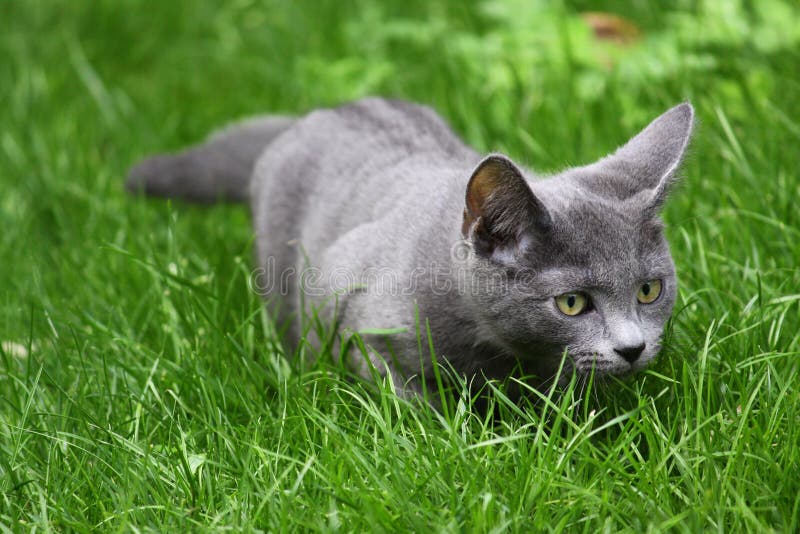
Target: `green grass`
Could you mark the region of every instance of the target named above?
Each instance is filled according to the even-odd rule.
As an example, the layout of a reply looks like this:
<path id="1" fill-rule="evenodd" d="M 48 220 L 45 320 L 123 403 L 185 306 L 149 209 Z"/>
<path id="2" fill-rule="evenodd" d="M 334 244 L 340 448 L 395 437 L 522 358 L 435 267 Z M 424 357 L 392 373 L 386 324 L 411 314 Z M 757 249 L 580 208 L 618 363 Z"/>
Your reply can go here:
<path id="1" fill-rule="evenodd" d="M 468 9 L 463 2 L 153 2 L 3 2 L 0 10 L 0 456 L 0 530 L 208 530 L 547 531 L 786 531 L 800 530 L 800 210 L 800 56 L 800 11 L 781 2 L 602 2 L 639 25 L 644 39 L 631 50 L 594 44 L 576 14 L 598 3 L 487 2 Z M 390 385 L 354 381 L 334 365 L 285 355 L 274 327 L 246 283 L 252 266 L 252 241 L 246 209 L 234 205 L 203 208 L 127 197 L 120 186 L 128 165 L 147 153 L 180 147 L 230 119 L 266 111 L 298 113 L 370 94 L 398 96 L 434 105 L 470 143 L 483 150 L 502 150 L 542 171 L 588 161 L 607 153 L 666 107 L 688 98 L 696 105 L 700 122 L 682 187 L 664 212 L 682 287 L 665 349 L 652 371 L 581 401 L 572 389 L 545 401 L 515 407 L 496 394 L 497 412 L 483 417 L 462 400 L 444 414 L 397 399 Z"/>

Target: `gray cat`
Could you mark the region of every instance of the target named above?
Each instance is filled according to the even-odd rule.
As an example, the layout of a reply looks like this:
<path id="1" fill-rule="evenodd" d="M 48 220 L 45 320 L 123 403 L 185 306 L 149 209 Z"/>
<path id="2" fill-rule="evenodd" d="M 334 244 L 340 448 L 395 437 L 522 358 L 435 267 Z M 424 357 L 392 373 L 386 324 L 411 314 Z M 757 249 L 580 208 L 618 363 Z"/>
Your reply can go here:
<path id="1" fill-rule="evenodd" d="M 477 384 L 519 373 L 537 388 L 551 381 L 563 360 L 567 373 L 623 375 L 645 368 L 658 353 L 663 329 L 675 302 L 677 280 L 658 214 L 675 179 L 693 129 L 693 108 L 686 102 L 667 111 L 613 154 L 593 164 L 570 169 L 549 178 L 538 178 L 499 153 L 483 157 L 463 143 L 437 114 L 428 108 L 400 101 L 370 98 L 333 109 L 317 110 L 301 118 L 263 117 L 239 123 L 180 153 L 147 158 L 130 172 L 128 189 L 201 202 L 249 200 L 257 239 L 257 262 L 265 278 L 264 291 L 278 318 L 292 320 L 291 338 L 303 336 L 299 321 L 314 309 L 323 321 L 336 325 L 340 342 L 356 331 L 364 341 L 369 355 L 350 358 L 357 372 L 368 376 L 370 363 L 408 394 L 433 386 L 432 358 L 423 350 L 428 324 L 437 359 Z"/>

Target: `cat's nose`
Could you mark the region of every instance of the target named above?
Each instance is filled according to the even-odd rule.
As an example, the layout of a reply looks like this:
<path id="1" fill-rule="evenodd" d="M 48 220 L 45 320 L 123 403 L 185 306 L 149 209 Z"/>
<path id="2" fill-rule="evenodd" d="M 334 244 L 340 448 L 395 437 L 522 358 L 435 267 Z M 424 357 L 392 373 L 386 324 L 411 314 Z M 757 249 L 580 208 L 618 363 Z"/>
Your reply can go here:
<path id="1" fill-rule="evenodd" d="M 642 343 L 638 345 L 615 348 L 615 352 L 621 356 L 630 363 L 632 363 L 636 361 L 646 347 L 646 343 Z"/>

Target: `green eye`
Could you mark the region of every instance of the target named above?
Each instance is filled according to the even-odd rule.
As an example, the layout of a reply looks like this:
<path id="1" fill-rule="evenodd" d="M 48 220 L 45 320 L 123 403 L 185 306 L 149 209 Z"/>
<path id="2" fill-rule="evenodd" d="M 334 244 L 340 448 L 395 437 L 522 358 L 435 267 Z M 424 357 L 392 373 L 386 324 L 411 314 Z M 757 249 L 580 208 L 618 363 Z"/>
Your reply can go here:
<path id="1" fill-rule="evenodd" d="M 662 282 L 659 280 L 651 280 L 641 285 L 639 289 L 637 296 L 638 301 L 643 304 L 649 304 L 657 300 L 661 293 L 662 289 Z"/>
<path id="2" fill-rule="evenodd" d="M 556 304 L 559 310 L 566 315 L 571 316 L 575 316 L 580 314 L 586 310 L 589 301 L 586 295 L 582 293 L 567 293 L 555 297 Z"/>

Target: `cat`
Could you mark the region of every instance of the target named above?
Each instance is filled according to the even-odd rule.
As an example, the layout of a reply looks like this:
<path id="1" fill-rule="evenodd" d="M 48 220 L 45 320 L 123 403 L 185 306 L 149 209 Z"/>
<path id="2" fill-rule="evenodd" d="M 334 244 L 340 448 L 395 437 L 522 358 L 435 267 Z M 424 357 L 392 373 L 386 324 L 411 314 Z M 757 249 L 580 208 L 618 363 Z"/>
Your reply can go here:
<path id="1" fill-rule="evenodd" d="M 257 265 L 268 279 L 263 292 L 278 320 L 291 321 L 290 336 L 296 343 L 303 334 L 299 323 L 314 309 L 323 322 L 336 325 L 338 343 L 359 332 L 368 354 L 349 358 L 352 368 L 367 378 L 373 368 L 390 377 L 404 394 L 414 395 L 434 386 L 434 359 L 477 385 L 519 374 L 537 389 L 552 381 L 558 370 L 583 376 L 627 375 L 645 368 L 659 353 L 663 331 L 676 300 L 677 278 L 658 213 L 676 179 L 694 128 L 694 109 L 685 102 L 665 112 L 614 153 L 594 163 L 539 178 L 500 153 L 483 156 L 462 142 L 436 113 L 428 107 L 397 100 L 369 98 L 330 109 L 319 109 L 300 118 L 273 116 L 257 117 L 223 129 L 201 144 L 181 152 L 147 158 L 132 169 L 127 180 L 128 190 L 198 202 L 249 201 L 256 238 Z M 292 283 L 273 283 L 288 273 L 295 275 Z M 427 328 L 436 357 L 427 354 Z"/>

